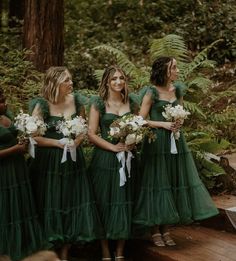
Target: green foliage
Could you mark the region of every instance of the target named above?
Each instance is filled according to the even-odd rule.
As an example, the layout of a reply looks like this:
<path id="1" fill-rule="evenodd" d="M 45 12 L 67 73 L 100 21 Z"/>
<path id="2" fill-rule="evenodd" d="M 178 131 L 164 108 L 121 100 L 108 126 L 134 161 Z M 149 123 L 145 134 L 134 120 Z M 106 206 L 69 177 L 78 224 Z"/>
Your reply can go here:
<path id="1" fill-rule="evenodd" d="M 152 40 L 151 43 L 150 49 L 150 53 L 152 60 L 153 60 L 157 59 L 155 58 L 161 56 L 166 56 L 175 57 L 180 63 L 182 62 L 186 62 L 188 59 L 188 52 L 187 47 L 182 37 L 178 35 L 173 34 L 169 34 L 162 38 Z"/>
<path id="2" fill-rule="evenodd" d="M 10 105 L 11 109 L 14 113 L 19 112 L 19 109 L 27 110 L 27 105 L 28 99 L 34 97 L 38 94 L 41 82 L 41 73 L 35 70 L 31 62 L 27 61 L 26 57 L 29 51 L 25 50 L 14 49 L 4 43 L 4 35 L 1 35 L 0 56 L 0 85 L 3 89 Z"/>
<path id="3" fill-rule="evenodd" d="M 218 176 L 226 174 L 223 168 L 221 167 L 217 164 L 208 159 L 208 158 L 204 153 L 198 152 L 196 153 L 194 153 L 196 165 L 200 176 L 202 180 L 209 190 L 211 190 L 215 188 L 217 186 L 219 186 L 217 180 Z"/>

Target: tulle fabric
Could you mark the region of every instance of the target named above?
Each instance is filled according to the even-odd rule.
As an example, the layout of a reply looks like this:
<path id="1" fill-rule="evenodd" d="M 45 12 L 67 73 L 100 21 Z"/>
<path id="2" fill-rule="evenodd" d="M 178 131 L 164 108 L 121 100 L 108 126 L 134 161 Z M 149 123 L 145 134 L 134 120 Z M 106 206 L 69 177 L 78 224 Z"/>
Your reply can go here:
<path id="1" fill-rule="evenodd" d="M 138 165 L 137 155 L 133 152 L 134 157 L 131 163 L 131 171 L 130 178 L 126 169 L 126 176 L 127 180 L 124 186 L 120 186 L 120 181 L 119 170 L 121 166 L 116 156 L 116 153 L 95 147 L 90 165 L 88 171 L 92 181 L 95 195 L 96 202 L 101 219 L 105 234 L 104 238 L 111 239 L 127 239 L 131 236 L 132 216 L 133 204 L 136 193 L 136 189 L 135 187 L 139 172 Z M 109 127 L 112 122 L 120 117 L 114 114 L 105 112 L 105 106 L 103 100 L 97 96 L 91 97 L 90 105 L 93 105 L 100 113 L 100 129 L 102 138 L 110 142 L 114 143 L 116 142 L 109 139 Z M 131 95 L 129 97 L 131 114 L 138 106 L 136 97 Z"/>
<path id="2" fill-rule="evenodd" d="M 176 143 L 178 154 L 171 154 L 170 151 L 171 146 L 170 139 L 171 132 L 162 128 L 153 130 L 156 134 L 156 139 L 153 143 L 149 144 L 147 140 L 144 142 L 141 155 L 142 169 L 141 171 L 142 175 L 140 193 L 135 208 L 133 221 L 138 224 L 150 226 L 163 224 L 190 223 L 194 220 L 201 220 L 219 214 L 206 188 L 200 179 L 193 159 L 182 132 L 179 139 Z M 160 101 L 155 87 L 145 88 L 143 95 L 147 93 L 151 95 L 153 103 L 150 113 L 151 120 L 165 121 L 162 112 L 164 108 L 169 102 L 161 100 Z M 177 97 L 182 93 L 176 89 Z M 178 104 L 177 99 L 172 105 L 174 106 Z"/>
<path id="3" fill-rule="evenodd" d="M 0 254 L 9 255 L 12 260 L 18 260 L 29 254 L 41 248 L 46 246 L 43 242 L 42 232 L 38 221 L 38 217 L 35 208 L 34 200 L 32 194 L 30 182 L 24 156 L 19 154 L 8 156 L 0 159 L 0 236 Z M 0 126 L 0 150 L 8 148 L 16 144 L 16 131 L 13 125 L 8 128 L 4 128 Z"/>
<path id="4" fill-rule="evenodd" d="M 74 243 L 78 241 L 89 241 L 103 237 L 103 232 L 98 213 L 96 208 L 90 181 L 86 171 L 86 166 L 82 148 L 78 146 L 76 156 L 76 162 L 72 161 L 70 153 L 67 153 L 67 162 L 61 163 L 63 153 L 63 149 L 52 147 L 37 147 L 36 152 L 35 159 L 31 159 L 30 168 L 31 179 L 40 219 L 48 241 L 58 245 L 66 243 Z M 61 133 L 58 133 L 55 127 L 58 121 L 63 120 L 63 117 L 51 116 L 49 112 L 49 108 L 47 102 L 42 98 L 37 98 L 30 103 L 30 110 L 32 111 L 35 105 L 39 103 L 45 122 L 49 125 L 45 137 L 59 140 L 63 137 Z M 78 94 L 74 94 L 77 115 L 81 108 L 81 100 Z M 71 116 L 76 116 L 76 114 Z"/>

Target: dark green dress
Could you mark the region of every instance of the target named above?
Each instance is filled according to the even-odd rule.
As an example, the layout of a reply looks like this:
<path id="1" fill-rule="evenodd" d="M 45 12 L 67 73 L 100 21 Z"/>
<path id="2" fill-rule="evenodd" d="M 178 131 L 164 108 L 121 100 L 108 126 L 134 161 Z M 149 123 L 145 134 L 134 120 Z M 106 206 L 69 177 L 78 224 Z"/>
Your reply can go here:
<path id="1" fill-rule="evenodd" d="M 42 241 L 41 232 L 36 213 L 31 188 L 28 171 L 23 154 L 14 154 L 9 156 L 0 158 L 0 254 L 9 255 L 14 260 L 18 260 L 38 249 L 40 249 Z M 17 144 L 17 132 L 13 124 L 7 128 L 0 125 L 0 150 L 9 148 Z"/>
<path id="2" fill-rule="evenodd" d="M 85 160 L 81 146 L 77 147 L 77 157 L 76 162 L 72 161 L 70 154 L 67 152 L 67 162 L 61 163 L 63 152 L 62 148 L 50 147 L 37 147 L 35 155 L 35 159 L 31 159 L 30 169 L 32 184 L 41 222 L 45 232 L 49 241 L 59 245 L 66 243 L 71 243 L 81 241 L 90 241 L 101 237 L 102 231 L 99 217 L 92 194 L 91 188 L 91 184 L 87 176 Z M 51 116 L 49 112 L 49 107 L 47 101 L 43 98 L 35 98 L 30 105 L 31 112 L 38 102 L 43 113 L 44 122 L 49 126 L 44 136 L 50 138 L 59 140 L 64 137 L 56 131 L 55 126 L 58 121 L 62 120 L 63 117 Z M 81 102 L 81 98 L 78 94 L 74 94 L 76 109 L 76 114 L 72 116 L 80 115 Z"/>
<path id="3" fill-rule="evenodd" d="M 105 239 L 125 239 L 129 238 L 131 233 L 132 213 L 133 204 L 135 193 L 135 186 L 138 170 L 137 158 L 134 152 L 132 152 L 135 156 L 131 162 L 131 175 L 130 179 L 126 171 L 127 180 L 124 186 L 120 186 L 120 181 L 119 170 L 121 166 L 116 156 L 116 153 L 97 147 L 95 147 L 89 169 L 88 171 L 92 179 L 95 196 L 99 212 L 105 232 Z M 99 124 L 102 138 L 115 144 L 117 141 L 111 141 L 108 137 L 109 128 L 112 122 L 122 116 L 111 113 L 106 113 L 104 101 L 99 96 L 93 96 L 90 103 L 100 112 L 100 120 Z M 135 101 L 134 96 L 130 95 L 129 102 L 130 100 L 130 111 L 133 112 L 138 105 Z"/>
<path id="4" fill-rule="evenodd" d="M 171 142 L 170 136 L 171 132 L 163 128 L 154 129 L 156 136 L 156 141 L 150 144 L 145 140 L 141 154 L 142 170 L 141 188 L 137 203 L 135 207 L 134 222 L 140 224 L 148 226 L 166 224 L 185 223 L 189 223 L 195 220 L 201 220 L 219 214 L 207 190 L 200 179 L 193 159 L 182 132 L 179 139 L 176 143 L 178 154 L 170 154 L 170 148 Z M 147 87 L 142 90 L 143 97 L 147 93 L 152 94 L 152 104 L 149 115 L 151 120 L 156 121 L 166 121 L 162 114 L 164 110 L 163 106 L 171 103 L 160 99 L 156 87 Z M 176 86 L 176 94 L 177 100 L 170 104 L 175 107 L 178 103 L 178 100 L 182 95 L 180 87 Z"/>

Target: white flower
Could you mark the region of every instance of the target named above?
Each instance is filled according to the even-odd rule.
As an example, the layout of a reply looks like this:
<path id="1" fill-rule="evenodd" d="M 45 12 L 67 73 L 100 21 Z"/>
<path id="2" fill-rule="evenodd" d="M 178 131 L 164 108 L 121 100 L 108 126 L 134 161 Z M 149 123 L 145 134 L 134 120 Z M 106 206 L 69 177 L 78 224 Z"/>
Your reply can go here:
<path id="1" fill-rule="evenodd" d="M 136 138 L 136 144 L 140 143 L 143 139 L 143 135 L 139 134 L 141 135 L 137 135 Z"/>
<path id="2" fill-rule="evenodd" d="M 76 116 L 75 118 L 71 119 L 72 118 L 65 119 L 62 121 L 58 122 L 57 126 L 56 127 L 58 131 L 58 132 L 62 133 L 64 137 L 73 138 L 74 138 L 80 135 L 81 134 L 86 134 L 87 132 L 87 125 L 85 119 L 84 119 L 80 116 Z"/>
<path id="3" fill-rule="evenodd" d="M 136 116 L 134 119 L 135 122 L 140 126 L 142 126 L 148 122 L 142 118 L 144 117 L 140 116 Z"/>
<path id="4" fill-rule="evenodd" d="M 32 121 L 29 121 L 27 122 L 25 128 L 26 126 L 26 133 L 28 134 L 32 134 L 37 132 L 38 127 L 36 123 Z"/>
<path id="5" fill-rule="evenodd" d="M 28 137 L 36 135 L 44 135 L 45 131 L 46 131 L 47 125 L 41 120 L 38 117 L 34 116 L 30 116 L 29 114 L 23 113 L 22 109 L 19 114 L 15 117 L 15 125 L 17 129 L 20 133 L 22 137 Z"/>
<path id="6" fill-rule="evenodd" d="M 130 145 L 136 143 L 136 135 L 134 134 L 128 134 L 126 138 L 125 143 L 126 145 Z"/>
<path id="7" fill-rule="evenodd" d="M 176 119 L 182 120 L 186 119 L 189 114 L 190 116 L 190 112 L 184 110 L 183 106 L 179 105 L 172 107 L 171 104 L 169 104 L 165 106 L 165 111 L 161 113 L 165 119 L 169 121 L 173 121 L 178 120 Z"/>
<path id="8" fill-rule="evenodd" d="M 111 129 L 110 127 L 110 135 L 113 136 L 118 133 L 120 132 L 120 128 L 116 127 L 112 127 Z"/>

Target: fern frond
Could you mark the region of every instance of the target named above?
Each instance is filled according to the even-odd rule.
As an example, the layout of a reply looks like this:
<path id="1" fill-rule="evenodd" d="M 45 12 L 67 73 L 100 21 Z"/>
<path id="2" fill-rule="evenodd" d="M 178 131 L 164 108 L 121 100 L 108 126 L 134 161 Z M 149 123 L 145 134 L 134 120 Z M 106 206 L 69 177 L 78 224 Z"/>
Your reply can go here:
<path id="1" fill-rule="evenodd" d="M 212 122 L 221 124 L 225 122 L 225 123 L 229 124 L 231 122 L 229 121 L 235 122 L 236 116 L 236 109 L 231 108 L 227 110 L 220 113 L 215 113 L 210 115 L 210 117 Z"/>
<path id="2" fill-rule="evenodd" d="M 211 86 L 212 82 L 211 80 L 201 76 L 197 76 L 199 77 L 195 77 L 192 81 L 188 82 L 188 88 L 195 87 L 199 88 L 201 89 L 203 93 L 207 93 L 209 87 Z"/>
<path id="3" fill-rule="evenodd" d="M 191 63 L 188 64 L 188 65 L 181 75 L 181 80 L 184 81 L 185 81 L 190 74 L 197 68 L 201 66 L 205 63 L 206 64 L 208 52 L 213 46 L 222 41 L 222 39 L 215 41 L 199 53 L 198 54 Z"/>
<path id="4" fill-rule="evenodd" d="M 184 107 L 192 113 L 193 113 L 200 116 L 204 118 L 206 118 L 206 116 L 202 110 L 201 110 L 197 104 L 189 101 L 186 101 L 185 99 L 184 103 Z"/>
<path id="5" fill-rule="evenodd" d="M 115 56 L 117 60 L 117 63 L 126 73 L 127 74 L 135 78 L 137 77 L 137 69 L 136 67 L 122 51 L 118 50 L 118 49 L 111 46 L 109 45 L 104 44 L 97 46 L 93 49 L 96 50 L 102 50 L 107 52 Z"/>
<path id="6" fill-rule="evenodd" d="M 174 34 L 169 34 L 164 37 L 159 39 L 155 39 L 151 41 L 150 50 L 150 52 L 152 60 L 153 60 L 160 56 L 168 56 L 175 57 L 176 61 L 177 59 L 180 67 L 180 62 L 185 63 L 188 59 L 188 53 L 186 45 L 182 37 Z"/>
<path id="7" fill-rule="evenodd" d="M 94 75 L 98 82 L 101 82 L 102 77 L 104 72 L 104 70 L 95 70 Z"/>

